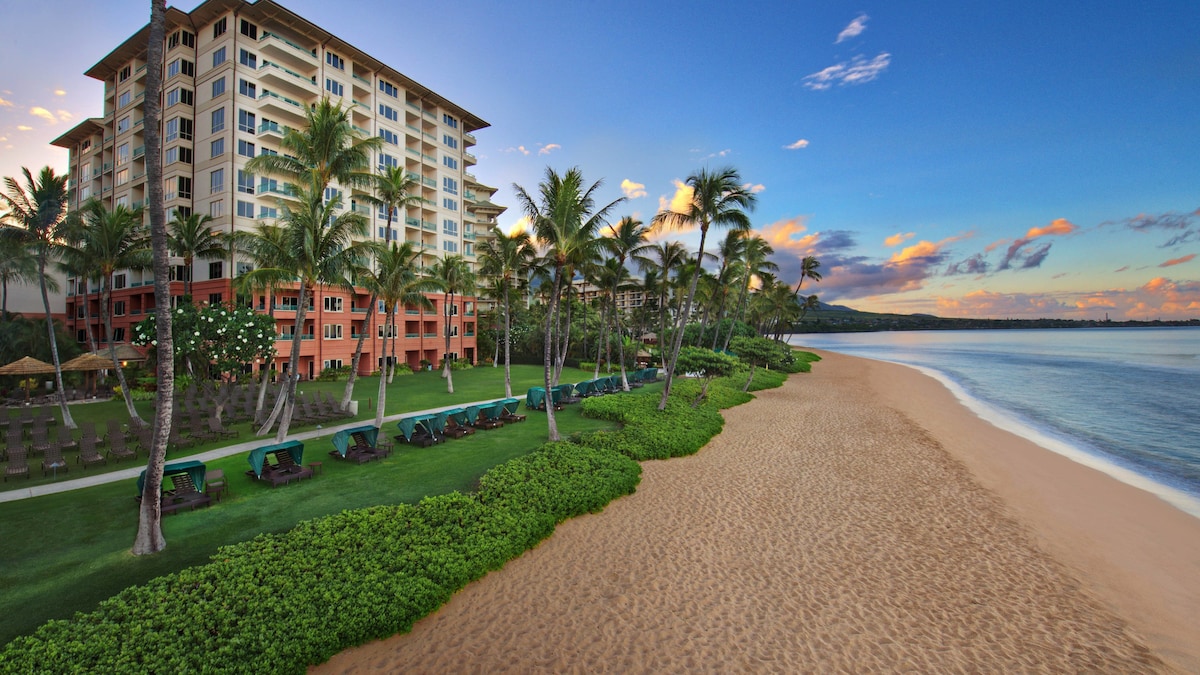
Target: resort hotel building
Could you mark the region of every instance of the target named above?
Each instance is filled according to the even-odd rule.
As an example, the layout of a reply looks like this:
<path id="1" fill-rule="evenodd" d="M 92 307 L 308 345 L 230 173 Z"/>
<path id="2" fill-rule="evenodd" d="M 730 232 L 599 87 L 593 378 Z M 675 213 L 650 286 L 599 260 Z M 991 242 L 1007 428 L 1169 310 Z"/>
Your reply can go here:
<path id="1" fill-rule="evenodd" d="M 476 244 L 489 234 L 503 208 L 490 201 L 496 189 L 479 183 L 473 174 L 475 131 L 488 127 L 485 121 L 272 0 L 208 0 L 190 12 L 167 8 L 162 93 L 163 179 L 167 220 L 177 212 L 210 215 L 212 230 L 230 233 L 275 220 L 284 187 L 279 177 L 252 175 L 244 167 L 253 156 L 278 153 L 284 129 L 304 126 L 306 111 L 324 97 L 349 109 L 353 126 L 361 135 L 382 137 L 384 147 L 372 160 L 373 169 L 399 165 L 419 181 L 419 203 L 393 215 L 390 229 L 385 210 L 367 205 L 360 190 L 334 184 L 328 190 L 340 193 L 344 206 L 367 217 L 372 240 L 410 242 L 421 251 L 419 264 L 426 268 L 444 255 L 461 255 L 476 268 Z M 142 207 L 147 197 L 143 123 L 148 25 L 126 40 L 85 73 L 104 83 L 103 116 L 85 120 L 52 143 L 69 150 L 70 209 L 97 197 L 107 206 Z M 359 371 L 366 374 L 382 366 L 383 306 L 366 321 L 369 293 L 322 287 L 312 289 L 299 360 L 301 377 L 314 378 L 323 368 L 349 366 L 360 333 L 367 335 Z M 241 295 L 234 282 L 251 264 L 228 254 L 217 260 L 196 260 L 189 270 L 180 258 L 172 258 L 172 301 L 183 295 L 185 278 L 193 281 L 192 294 L 195 304 L 236 302 L 276 316 L 278 355 L 269 368 L 283 370 L 289 358 L 298 297 L 297 288 Z M 452 337 L 450 356 L 476 362 L 477 305 L 476 298 L 455 296 L 454 307 L 444 307 L 441 293 L 428 295 L 436 309 L 399 308 L 395 356 L 415 369 L 423 359 L 436 365 L 444 355 L 446 330 Z M 112 276 L 113 335 L 107 336 L 99 320 L 99 282 L 68 278 L 66 289 L 67 326 L 82 343 L 85 339 L 85 315 L 101 341 L 127 342 L 131 326 L 155 309 L 152 271 L 123 270 Z"/>

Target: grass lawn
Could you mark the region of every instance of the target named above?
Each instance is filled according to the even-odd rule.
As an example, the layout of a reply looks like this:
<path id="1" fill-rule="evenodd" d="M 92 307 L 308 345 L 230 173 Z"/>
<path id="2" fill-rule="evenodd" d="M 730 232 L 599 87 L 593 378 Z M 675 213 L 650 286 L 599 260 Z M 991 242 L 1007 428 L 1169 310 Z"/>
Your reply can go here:
<path id="1" fill-rule="evenodd" d="M 169 546 L 159 555 L 136 558 L 128 553 L 138 523 L 133 480 L 0 505 L 0 589 L 0 645 L 50 620 L 87 610 L 126 587 L 208 559 L 219 546 L 249 539 L 259 534 L 285 531 L 303 520 L 361 507 L 417 501 L 426 496 L 473 489 L 479 477 L 493 466 L 536 449 L 547 439 L 544 414 L 530 411 L 528 420 L 423 449 L 399 444 L 390 459 L 359 465 L 336 461 L 328 456 L 330 434 L 305 444 L 305 461 L 323 460 L 323 472 L 314 479 L 275 488 L 243 477 L 248 465 L 244 454 L 208 462 L 208 469 L 224 469 L 231 492 L 212 507 L 165 517 L 162 525 Z M 388 390 L 387 414 L 503 397 L 503 368 L 483 367 L 454 373 L 456 394 L 446 394 L 445 382 L 434 372 L 396 378 Z M 607 423 L 581 417 L 578 406 L 568 406 L 556 416 L 562 435 L 607 427 Z M 124 417 L 124 405 L 118 401 L 71 407 L 76 420 L 95 418 L 101 431 L 106 416 Z M 520 399 L 527 388 L 541 383 L 541 367 L 513 366 L 513 392 Z M 361 402 L 359 419 L 374 419 L 365 401 L 377 393 L 378 379 L 361 378 L 354 394 Z M 302 383 L 302 391 L 329 390 L 339 399 L 345 382 Z M 567 370 L 563 381 L 590 380 L 590 372 Z M 171 456 L 175 459 L 221 445 L 212 442 Z M 85 473 L 70 456 L 72 478 Z M 247 426 L 241 424 L 241 442 L 253 437 Z M 395 435 L 394 423 L 384 426 L 389 435 Z"/>

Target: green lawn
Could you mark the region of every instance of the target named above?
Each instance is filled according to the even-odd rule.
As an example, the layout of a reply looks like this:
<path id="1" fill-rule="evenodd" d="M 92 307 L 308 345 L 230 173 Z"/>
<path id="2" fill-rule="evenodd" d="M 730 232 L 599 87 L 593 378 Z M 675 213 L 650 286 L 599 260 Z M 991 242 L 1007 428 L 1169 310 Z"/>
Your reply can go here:
<path id="1" fill-rule="evenodd" d="M 531 412 L 528 420 L 423 449 L 399 444 L 390 459 L 354 466 L 330 459 L 328 437 L 306 442 L 305 461 L 323 460 L 323 472 L 313 480 L 272 488 L 242 476 L 248 466 L 244 453 L 209 462 L 207 467 L 224 469 L 232 492 L 210 508 L 168 516 L 162 521 L 169 547 L 162 554 L 137 559 L 128 553 L 137 526 L 134 480 L 0 505 L 0 589 L 0 645 L 46 621 L 89 609 L 124 588 L 179 568 L 206 561 L 219 546 L 249 539 L 261 533 L 286 531 L 302 520 L 372 505 L 414 502 L 428 495 L 472 490 L 479 477 L 491 467 L 533 450 L 547 439 L 543 413 Z M 396 378 L 388 391 L 387 414 L 503 397 L 503 369 L 483 367 L 454 373 L 456 393 L 450 396 L 437 372 Z M 578 406 L 569 406 L 557 416 L 561 434 L 605 428 L 606 423 L 582 418 Z M 124 416 L 123 403 L 110 402 L 71 407 L 77 420 L 94 418 L 102 430 L 106 416 Z M 541 367 L 513 367 L 514 393 L 521 399 L 526 388 L 541 383 Z M 364 377 L 355 389 L 362 419 L 374 419 L 365 401 L 377 392 L 378 379 Z M 328 389 L 339 397 L 344 383 L 302 383 L 301 390 Z M 590 372 L 568 371 L 563 381 L 590 379 Z M 172 459 L 220 445 L 214 443 L 184 451 Z M 243 424 L 241 442 L 254 437 Z M 73 463 L 70 477 L 84 473 Z M 393 436 L 394 423 L 384 427 Z"/>

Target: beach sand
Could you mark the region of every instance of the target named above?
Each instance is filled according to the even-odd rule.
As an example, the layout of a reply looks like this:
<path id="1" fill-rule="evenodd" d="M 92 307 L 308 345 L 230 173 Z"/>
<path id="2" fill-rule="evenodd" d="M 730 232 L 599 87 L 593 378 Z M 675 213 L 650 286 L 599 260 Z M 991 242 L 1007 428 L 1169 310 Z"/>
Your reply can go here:
<path id="1" fill-rule="evenodd" d="M 939 382 L 902 366 L 825 353 L 811 374 L 794 376 L 780 389 L 759 392 L 757 401 L 725 411 L 726 429 L 694 457 L 644 463 L 644 478 L 636 493 L 611 503 L 603 513 L 569 520 L 538 547 L 467 587 L 410 632 L 343 652 L 312 672 L 517 673 L 606 672 L 1170 672 L 1200 672 L 1200 522 L 1154 498 L 997 429 L 964 409 Z"/>

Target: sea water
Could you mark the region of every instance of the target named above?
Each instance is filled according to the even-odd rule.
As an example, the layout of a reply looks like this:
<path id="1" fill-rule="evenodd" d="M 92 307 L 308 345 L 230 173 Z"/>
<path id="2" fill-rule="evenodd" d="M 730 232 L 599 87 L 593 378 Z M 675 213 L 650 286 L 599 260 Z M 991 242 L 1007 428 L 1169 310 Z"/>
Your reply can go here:
<path id="1" fill-rule="evenodd" d="M 1200 328 L 1117 328 L 1038 330 L 919 331 L 840 334 L 801 334 L 789 336 L 789 343 L 914 366 L 943 382 L 964 404 L 987 421 L 1127 483 L 1153 493 L 1186 512 L 1200 518 Z"/>

